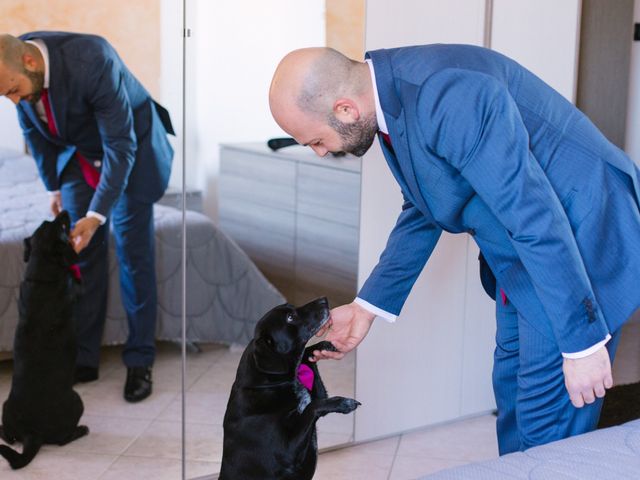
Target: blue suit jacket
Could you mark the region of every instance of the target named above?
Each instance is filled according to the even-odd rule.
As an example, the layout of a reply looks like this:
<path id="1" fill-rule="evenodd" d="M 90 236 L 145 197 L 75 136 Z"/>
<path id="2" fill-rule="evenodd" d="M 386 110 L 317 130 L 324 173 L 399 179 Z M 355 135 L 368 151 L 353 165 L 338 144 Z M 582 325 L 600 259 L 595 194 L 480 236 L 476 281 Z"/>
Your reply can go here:
<path id="1" fill-rule="evenodd" d="M 368 52 L 373 63 L 379 96 L 394 150 L 382 146 L 387 162 L 403 192 L 405 203 L 379 262 L 359 293 L 360 298 L 397 315 L 443 230 L 472 234 L 504 291 L 515 306 L 566 353 L 584 350 L 619 328 L 640 304 L 640 290 L 636 287 L 640 278 L 640 174 L 631 160 L 608 141 L 578 109 L 533 74 L 515 62 L 491 50 L 466 45 L 430 45 Z"/>
<path id="2" fill-rule="evenodd" d="M 51 136 L 47 125 L 41 121 L 33 105 L 23 100 L 17 106 L 18 115 L 26 140 L 37 163 L 41 177 L 49 191 L 58 191 L 60 174 L 77 150 L 89 160 L 100 160 L 101 178 L 88 209 L 107 216 L 116 200 L 123 191 L 143 201 L 154 202 L 161 197 L 167 186 L 170 174 L 173 151 L 166 137 L 171 124 L 163 125 L 156 106 L 149 94 L 127 68 L 111 45 L 99 36 L 59 32 L 31 32 L 21 36 L 21 40 L 40 39 L 48 46 L 50 79 L 49 97 L 60 138 Z"/>

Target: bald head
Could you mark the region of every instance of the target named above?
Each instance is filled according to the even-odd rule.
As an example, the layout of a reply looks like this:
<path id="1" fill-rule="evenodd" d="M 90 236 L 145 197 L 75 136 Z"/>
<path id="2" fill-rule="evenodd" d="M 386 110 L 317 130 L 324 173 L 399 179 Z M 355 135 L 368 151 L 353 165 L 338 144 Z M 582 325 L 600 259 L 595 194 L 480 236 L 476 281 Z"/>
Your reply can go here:
<path id="1" fill-rule="evenodd" d="M 363 86 L 359 76 L 361 63 L 353 61 L 332 48 L 309 48 L 293 51 L 283 58 L 275 72 L 270 91 L 270 100 L 272 104 L 283 102 L 295 105 L 302 111 L 308 114 L 319 115 L 326 115 L 331 112 L 335 99 L 342 97 L 356 97 L 362 94 Z"/>
<path id="2" fill-rule="evenodd" d="M 44 82 L 44 60 L 38 48 L 8 34 L 0 34 L 0 96 L 5 96 L 16 104 L 23 100 L 34 103 L 40 98 Z"/>
<path id="3" fill-rule="evenodd" d="M 324 126 L 330 126 L 334 130 L 340 125 L 361 122 L 365 117 L 369 123 L 375 122 L 375 107 L 372 84 L 369 68 L 366 63 L 353 61 L 334 49 L 328 48 L 306 48 L 290 52 L 280 62 L 274 74 L 269 93 L 269 101 L 272 114 L 277 123 L 288 133 L 301 143 L 311 145 L 313 141 L 323 140 L 327 144 L 326 135 L 321 131 Z M 328 147 L 323 151 L 334 151 Z"/>
<path id="4" fill-rule="evenodd" d="M 23 65 L 22 58 L 23 54 L 26 53 L 26 44 L 19 39 L 9 34 L 0 34 L 0 63 L 4 66 L 16 71 L 21 70 Z"/>

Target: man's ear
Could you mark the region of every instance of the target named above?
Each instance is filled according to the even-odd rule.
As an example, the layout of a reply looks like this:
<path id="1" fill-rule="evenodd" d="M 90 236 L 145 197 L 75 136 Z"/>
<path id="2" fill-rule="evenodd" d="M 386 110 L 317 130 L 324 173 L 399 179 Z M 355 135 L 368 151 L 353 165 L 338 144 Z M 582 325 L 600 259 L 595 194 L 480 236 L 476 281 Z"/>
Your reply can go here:
<path id="1" fill-rule="evenodd" d="M 24 262 L 28 262 L 31 254 L 31 239 L 30 237 L 23 239 L 24 249 L 23 254 L 23 258 Z"/>
<path id="2" fill-rule="evenodd" d="M 29 53 L 24 53 L 22 56 L 22 61 L 24 69 L 28 71 L 33 73 L 33 72 L 37 71 L 37 62 L 34 56 Z"/>
<path id="3" fill-rule="evenodd" d="M 262 372 L 268 374 L 280 375 L 288 373 L 289 369 L 286 360 L 284 359 L 268 345 L 264 338 L 258 338 L 254 343 L 253 356 L 257 369 Z"/>
<path id="4" fill-rule="evenodd" d="M 360 118 L 360 112 L 357 104 L 353 100 L 346 98 L 340 98 L 334 102 L 333 109 L 334 116 L 343 123 L 352 123 L 356 121 Z"/>

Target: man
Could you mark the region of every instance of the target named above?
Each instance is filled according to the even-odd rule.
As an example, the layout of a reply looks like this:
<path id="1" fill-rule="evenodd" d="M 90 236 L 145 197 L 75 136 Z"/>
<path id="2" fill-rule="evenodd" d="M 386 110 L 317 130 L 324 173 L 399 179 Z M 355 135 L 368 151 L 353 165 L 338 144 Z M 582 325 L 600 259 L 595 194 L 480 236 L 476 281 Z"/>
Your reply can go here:
<path id="1" fill-rule="evenodd" d="M 353 303 L 332 309 L 328 338 L 342 353 L 315 352 L 316 359 L 340 358 L 363 340 L 376 315 L 394 321 L 443 230 L 471 234 L 481 249 L 481 276 L 486 289 L 496 300 L 497 330 L 493 382 L 498 411 L 497 429 L 500 454 L 521 450 L 595 428 L 605 390 L 612 385 L 611 366 L 622 325 L 640 305 L 640 193 L 638 168 L 618 149 L 609 142 L 578 109 L 519 64 L 491 50 L 461 45 L 430 45 L 368 52 L 366 63 L 353 62 L 332 49 L 305 49 L 292 52 L 281 61 L 274 75 L 269 96 L 272 113 L 278 124 L 301 144 L 308 145 L 319 155 L 341 150 L 362 156 L 379 133 L 385 158 L 404 195 L 402 210 L 379 261 Z"/>
<path id="2" fill-rule="evenodd" d="M 112 223 L 120 269 L 121 294 L 128 319 L 129 333 L 123 352 L 123 360 L 127 368 L 124 396 L 127 401 L 136 402 L 148 397 L 152 390 L 151 370 L 155 354 L 156 290 L 154 244 L 153 203 L 163 195 L 169 179 L 173 152 L 167 138 L 172 131 L 167 112 L 154 102 L 149 94 L 127 68 L 109 43 L 98 36 L 58 32 L 31 32 L 18 37 L 0 35 L 0 93 L 15 103 L 21 127 L 30 150 L 35 159 L 42 179 L 51 196 L 51 209 L 54 216 L 62 209 L 68 210 L 74 223 L 71 235 L 75 250 L 80 254 L 79 266 L 85 290 L 75 309 L 78 343 L 76 381 L 86 382 L 98 379 L 99 352 L 105 319 L 107 298 L 109 219 Z"/>

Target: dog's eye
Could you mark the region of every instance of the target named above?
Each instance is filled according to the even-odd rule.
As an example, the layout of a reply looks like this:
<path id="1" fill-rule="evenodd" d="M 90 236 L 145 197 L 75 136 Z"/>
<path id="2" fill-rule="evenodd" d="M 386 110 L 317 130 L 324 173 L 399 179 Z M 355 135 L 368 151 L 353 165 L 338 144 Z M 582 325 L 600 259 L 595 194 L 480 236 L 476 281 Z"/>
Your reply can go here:
<path id="1" fill-rule="evenodd" d="M 286 317 L 286 322 L 288 323 L 292 323 L 294 321 L 294 317 L 293 314 L 289 313 L 288 313 Z"/>

